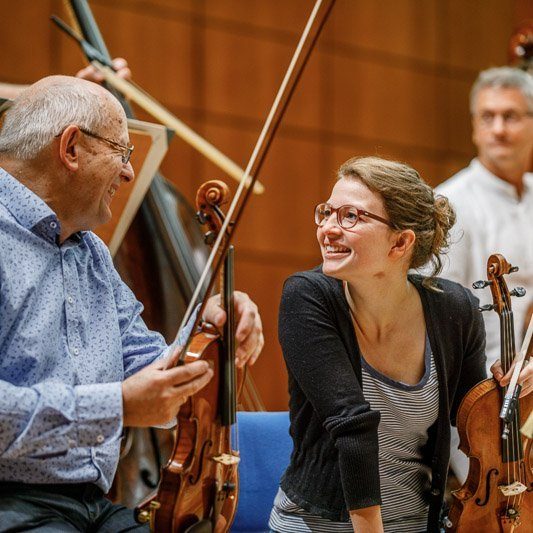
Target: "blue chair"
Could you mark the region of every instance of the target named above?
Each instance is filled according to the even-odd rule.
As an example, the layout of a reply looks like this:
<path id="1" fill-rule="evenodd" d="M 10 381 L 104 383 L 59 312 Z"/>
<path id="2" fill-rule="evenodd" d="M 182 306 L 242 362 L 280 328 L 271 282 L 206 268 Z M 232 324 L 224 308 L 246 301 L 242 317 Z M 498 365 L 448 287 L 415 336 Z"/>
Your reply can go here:
<path id="1" fill-rule="evenodd" d="M 289 462 L 292 446 L 292 440 L 289 435 L 289 419 L 288 412 L 239 412 L 237 417 L 238 425 L 239 447 L 241 459 L 239 466 L 239 490 L 238 505 L 235 519 L 231 529 L 231 533 L 261 533 L 269 531 L 268 521 L 274 498 L 278 489 L 281 476 Z"/>

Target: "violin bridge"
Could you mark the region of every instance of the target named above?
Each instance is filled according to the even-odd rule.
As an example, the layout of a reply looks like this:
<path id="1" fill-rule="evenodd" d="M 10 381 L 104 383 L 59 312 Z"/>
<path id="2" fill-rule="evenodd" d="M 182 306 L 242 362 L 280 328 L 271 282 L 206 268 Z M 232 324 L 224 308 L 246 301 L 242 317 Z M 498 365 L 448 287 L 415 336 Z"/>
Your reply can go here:
<path id="1" fill-rule="evenodd" d="M 522 482 L 516 481 L 511 484 L 507 485 L 499 485 L 498 487 L 499 489 L 505 497 L 515 496 L 520 494 L 527 490 L 527 488 Z"/>
<path id="2" fill-rule="evenodd" d="M 240 461 L 240 457 L 232 454 L 223 453 L 223 454 L 213 457 L 212 459 L 217 462 L 226 466 L 228 466 L 237 465 Z"/>

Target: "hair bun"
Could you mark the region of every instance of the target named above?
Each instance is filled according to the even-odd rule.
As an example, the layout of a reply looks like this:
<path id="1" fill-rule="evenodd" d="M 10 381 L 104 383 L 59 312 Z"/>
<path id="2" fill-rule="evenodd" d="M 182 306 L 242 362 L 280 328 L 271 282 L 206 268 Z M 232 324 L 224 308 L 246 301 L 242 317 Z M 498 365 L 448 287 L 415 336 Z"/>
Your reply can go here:
<path id="1" fill-rule="evenodd" d="M 434 210 L 435 232 L 432 247 L 432 251 L 435 255 L 446 250 L 449 246 L 449 231 L 456 221 L 456 216 L 455 211 L 448 199 L 448 198 L 442 195 L 435 195 Z"/>

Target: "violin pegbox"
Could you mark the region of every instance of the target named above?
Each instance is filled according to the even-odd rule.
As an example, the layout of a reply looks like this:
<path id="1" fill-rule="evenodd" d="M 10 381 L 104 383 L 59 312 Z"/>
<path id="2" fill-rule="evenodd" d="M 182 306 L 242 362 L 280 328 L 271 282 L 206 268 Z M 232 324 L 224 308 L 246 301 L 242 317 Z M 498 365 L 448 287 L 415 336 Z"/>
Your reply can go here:
<path id="1" fill-rule="evenodd" d="M 493 303 L 484 305 L 478 308 L 481 312 L 493 310 L 500 314 L 506 310 L 510 312 L 511 306 L 510 298 L 513 296 L 518 297 L 522 297 L 526 294 L 526 290 L 522 287 L 517 287 L 509 291 L 503 277 L 504 275 L 513 273 L 518 271 L 520 267 L 511 265 L 501 254 L 492 254 L 487 261 L 487 274 L 488 280 L 478 280 L 471 285 L 475 289 L 481 289 L 487 286 L 491 288 Z"/>
<path id="2" fill-rule="evenodd" d="M 206 225 L 209 229 L 204 235 L 205 243 L 210 246 L 214 243 L 223 224 L 225 216 L 220 207 L 229 202 L 229 187 L 223 182 L 219 180 L 211 180 L 206 182 L 198 189 L 195 202 L 197 209 L 196 217 L 201 225 Z"/>

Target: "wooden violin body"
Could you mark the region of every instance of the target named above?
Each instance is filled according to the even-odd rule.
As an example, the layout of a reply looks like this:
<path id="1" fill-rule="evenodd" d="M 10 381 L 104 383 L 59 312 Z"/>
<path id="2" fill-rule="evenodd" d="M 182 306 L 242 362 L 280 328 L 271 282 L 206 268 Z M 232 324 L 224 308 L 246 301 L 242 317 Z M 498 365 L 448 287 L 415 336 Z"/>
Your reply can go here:
<path id="1" fill-rule="evenodd" d="M 206 387 L 187 400 L 179 411 L 175 448 L 170 460 L 162 472 L 158 493 L 147 500 L 139 507 L 139 514 L 152 507 L 151 526 L 154 531 L 179 533 L 186 532 L 212 532 L 217 521 L 219 525 L 217 531 L 227 531 L 233 519 L 237 505 L 238 485 L 237 467 L 239 460 L 238 453 L 231 449 L 230 425 L 221 427 L 219 413 L 220 388 L 222 341 L 217 332 L 207 326 L 204 330 L 194 336 L 186 356 L 185 364 L 200 359 L 208 361 L 214 371 L 214 377 Z M 243 383 L 239 375 L 236 382 Z"/>
<path id="2" fill-rule="evenodd" d="M 458 411 L 457 426 L 460 438 L 460 448 L 470 459 L 468 476 L 463 486 L 452 493 L 453 500 L 445 525 L 446 531 L 469 532 L 511 532 L 520 527 L 520 531 L 529 532 L 533 523 L 533 481 L 532 442 L 520 433 L 520 428 L 526 421 L 533 408 L 533 395 L 518 399 L 519 389 L 511 389 L 513 408 L 504 413 L 502 406 L 508 388 L 499 386 L 494 379 L 488 379 L 475 386 L 463 399 Z M 517 271 L 500 254 L 494 254 L 488 259 L 487 268 L 488 281 L 475 282 L 474 288 L 490 287 L 494 303 L 484 307 L 480 310 L 496 310 L 500 317 L 501 345 L 501 363 L 503 372 L 507 373 L 511 368 L 516 355 L 513 319 L 510 300 L 512 295 L 522 295 L 526 292 L 522 288 L 509 292 L 503 275 Z"/>
<path id="3" fill-rule="evenodd" d="M 511 531 L 520 524 L 525 533 L 533 523 L 533 484 L 532 441 L 520 435 L 512 437 L 520 439 L 522 457 L 514 461 L 506 461 L 501 445 L 502 425 L 498 417 L 502 403 L 502 391 L 494 379 L 488 379 L 475 386 L 465 397 L 459 408 L 457 420 L 461 444 L 460 448 L 470 459 L 469 473 L 465 484 L 452 494 L 454 501 L 449 513 L 446 531 L 472 532 L 502 532 Z M 510 498 L 505 497 L 500 487 L 511 485 L 517 478 L 527 487 L 525 492 Z M 520 400 L 520 425 L 526 422 L 527 416 L 533 409 L 533 394 Z"/>

